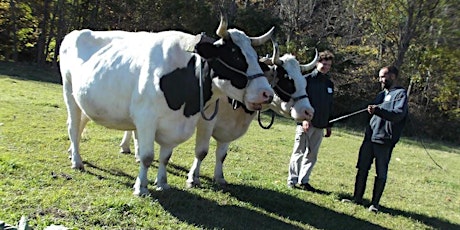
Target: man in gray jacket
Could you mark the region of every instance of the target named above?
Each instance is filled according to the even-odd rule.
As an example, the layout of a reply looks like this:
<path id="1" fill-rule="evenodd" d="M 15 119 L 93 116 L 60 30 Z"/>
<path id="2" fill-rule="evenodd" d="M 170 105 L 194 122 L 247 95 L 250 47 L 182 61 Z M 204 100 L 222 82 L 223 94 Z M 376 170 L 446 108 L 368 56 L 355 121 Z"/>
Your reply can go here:
<path id="1" fill-rule="evenodd" d="M 355 183 L 353 200 L 343 199 L 342 202 L 353 202 L 359 204 L 363 204 L 363 195 L 365 190 L 368 173 L 374 160 L 376 164 L 376 173 L 371 204 L 368 211 L 378 212 L 379 206 L 379 202 L 384 190 L 387 177 L 388 167 L 393 149 L 399 140 L 408 115 L 408 100 L 406 90 L 398 85 L 398 69 L 393 66 L 387 66 L 380 69 L 379 74 L 379 78 L 383 91 L 379 93 L 373 103 L 368 106 L 368 113 L 372 115 L 371 119 L 365 133 L 364 139 L 360 148 L 357 165 L 357 173 Z"/>
<path id="2" fill-rule="evenodd" d="M 334 86 L 328 73 L 331 67 L 334 56 L 330 51 L 324 51 L 319 53 L 319 60 L 316 65 L 316 69 L 309 74 L 305 76 L 307 81 L 307 93 L 312 106 L 315 111 L 314 116 L 311 122 L 305 121 L 297 123 L 294 146 L 289 165 L 289 172 L 287 182 L 288 188 L 294 188 L 298 183 L 301 189 L 313 192 L 321 192 L 310 185 L 309 180 L 310 175 L 317 160 L 319 149 L 323 136 L 327 137 L 331 136 L 331 128 L 332 124 L 328 122 L 332 116 L 332 110 Z M 327 131 L 324 136 L 324 129 Z"/>

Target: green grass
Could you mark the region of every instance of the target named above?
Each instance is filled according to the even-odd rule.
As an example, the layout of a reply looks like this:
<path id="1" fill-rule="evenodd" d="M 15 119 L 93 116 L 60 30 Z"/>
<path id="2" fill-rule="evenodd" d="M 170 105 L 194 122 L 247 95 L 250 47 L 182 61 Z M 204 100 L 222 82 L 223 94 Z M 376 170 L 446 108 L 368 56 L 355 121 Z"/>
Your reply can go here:
<path id="1" fill-rule="evenodd" d="M 428 153 L 444 168 L 437 168 L 418 141 L 403 138 L 395 149 L 390 166 L 388 183 L 381 201 L 382 212 L 376 214 L 368 212 L 366 207 L 339 202 L 341 197 L 351 195 L 354 181 L 357 152 L 362 139 L 362 133 L 335 127 L 331 138 L 325 138 L 320 150 L 319 160 L 311 177 L 311 183 L 328 194 L 315 194 L 299 190 L 286 189 L 287 170 L 294 137 L 294 122 L 277 117 L 272 128 L 268 130 L 260 129 L 254 121 L 246 136 L 232 143 L 224 168 L 225 176 L 230 185 L 225 188 L 218 188 L 212 182 L 214 154 L 210 153 L 202 165 L 202 189 L 185 189 L 186 174 L 193 160 L 194 138 L 177 147 L 172 155 L 168 169 L 168 181 L 172 189 L 161 192 L 154 191 L 153 183 L 157 170 L 157 162 L 153 164 L 149 173 L 151 197 L 138 198 L 131 193 L 138 171 L 133 155 L 118 154 L 122 132 L 107 129 L 90 122 L 83 136 L 81 151 L 85 164 L 86 172 L 72 171 L 66 150 L 69 145 L 66 128 L 66 110 L 62 97 L 62 87 L 57 84 L 28 80 L 24 80 L 27 74 L 18 69 L 15 75 L 0 71 L 0 220 L 10 224 L 16 224 L 23 214 L 29 218 L 29 224 L 36 230 L 52 224 L 61 224 L 72 229 L 315 229 L 460 229 L 460 151 L 458 147 L 447 146 L 434 142 L 426 143 Z M 373 174 L 373 168 L 364 199 L 370 200 Z M 216 142 L 211 142 L 212 152 Z"/>

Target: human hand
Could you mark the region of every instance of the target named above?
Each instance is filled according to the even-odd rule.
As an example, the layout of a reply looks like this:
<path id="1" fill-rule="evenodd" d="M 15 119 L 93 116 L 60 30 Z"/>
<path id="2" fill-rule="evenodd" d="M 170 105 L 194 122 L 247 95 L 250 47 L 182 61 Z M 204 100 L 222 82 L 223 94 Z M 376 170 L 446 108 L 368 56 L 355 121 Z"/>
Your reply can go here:
<path id="1" fill-rule="evenodd" d="M 304 120 L 302 123 L 302 127 L 304 132 L 307 132 L 310 126 L 310 123 L 308 121 Z"/>
<path id="2" fill-rule="evenodd" d="M 369 114 L 374 114 L 375 110 L 375 108 L 378 106 L 376 105 L 368 105 L 368 106 L 367 110 Z"/>
<path id="3" fill-rule="evenodd" d="M 325 138 L 326 137 L 330 137 L 332 133 L 331 127 L 327 127 L 326 130 Z"/>

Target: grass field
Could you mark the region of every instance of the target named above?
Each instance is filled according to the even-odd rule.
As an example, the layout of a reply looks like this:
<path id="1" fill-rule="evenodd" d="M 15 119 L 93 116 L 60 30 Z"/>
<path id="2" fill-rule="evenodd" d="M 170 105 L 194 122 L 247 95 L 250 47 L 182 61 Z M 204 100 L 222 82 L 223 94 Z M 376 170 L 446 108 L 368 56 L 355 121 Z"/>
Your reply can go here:
<path id="1" fill-rule="evenodd" d="M 352 194 L 357 153 L 363 134 L 335 126 L 332 137 L 324 139 L 320 150 L 319 159 L 311 178 L 311 184 L 327 193 L 317 194 L 296 189 L 290 191 L 286 186 L 287 168 L 294 137 L 294 123 L 278 117 L 270 130 L 262 130 L 254 121 L 246 136 L 232 143 L 223 169 L 229 185 L 222 189 L 212 183 L 214 156 L 211 152 L 202 165 L 203 187 L 198 189 L 185 189 L 186 174 L 193 160 L 194 138 L 177 147 L 173 154 L 168 167 L 168 181 L 172 189 L 161 192 L 155 191 L 153 183 L 156 175 L 157 163 L 153 164 L 149 173 L 151 197 L 138 198 L 132 195 L 132 186 L 139 170 L 133 155 L 118 154 L 122 132 L 107 129 L 90 122 L 82 138 L 81 151 L 85 164 L 86 172 L 72 171 L 66 150 L 69 145 L 66 128 L 66 110 L 62 97 L 62 87 L 58 84 L 25 79 L 41 79 L 33 76 L 39 71 L 24 71 L 20 68 L 13 74 L 0 65 L 0 220 L 13 225 L 23 216 L 28 216 L 30 226 L 38 230 L 52 224 L 63 225 L 71 229 L 460 229 L 460 147 L 433 142 L 425 143 L 426 151 L 420 142 L 404 138 L 395 148 L 390 167 L 388 183 L 381 201 L 382 210 L 376 214 L 368 212 L 366 207 L 340 202 L 340 198 Z M 370 200 L 374 173 L 372 169 L 364 199 Z M 427 153 L 442 167 L 435 165 Z M 212 142 L 212 151 L 216 145 Z"/>

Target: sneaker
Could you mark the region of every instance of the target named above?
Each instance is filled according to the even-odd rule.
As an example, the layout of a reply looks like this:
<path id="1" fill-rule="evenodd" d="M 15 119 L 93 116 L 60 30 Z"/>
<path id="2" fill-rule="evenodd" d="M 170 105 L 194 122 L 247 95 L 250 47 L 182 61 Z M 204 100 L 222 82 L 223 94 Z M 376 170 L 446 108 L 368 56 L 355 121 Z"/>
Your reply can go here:
<path id="1" fill-rule="evenodd" d="M 352 198 L 353 199 L 349 199 L 345 198 L 340 201 L 343 203 L 352 203 L 356 204 L 361 205 L 363 204 L 362 200 L 359 201 Z"/>
<path id="2" fill-rule="evenodd" d="M 369 211 L 377 213 L 378 212 L 378 208 L 379 208 L 377 205 L 373 206 L 375 205 L 371 205 L 368 209 Z"/>
<path id="3" fill-rule="evenodd" d="M 306 190 L 312 192 L 318 192 L 316 191 L 318 190 L 313 187 L 308 183 L 304 184 L 302 184 L 300 185 L 301 189 Z"/>

